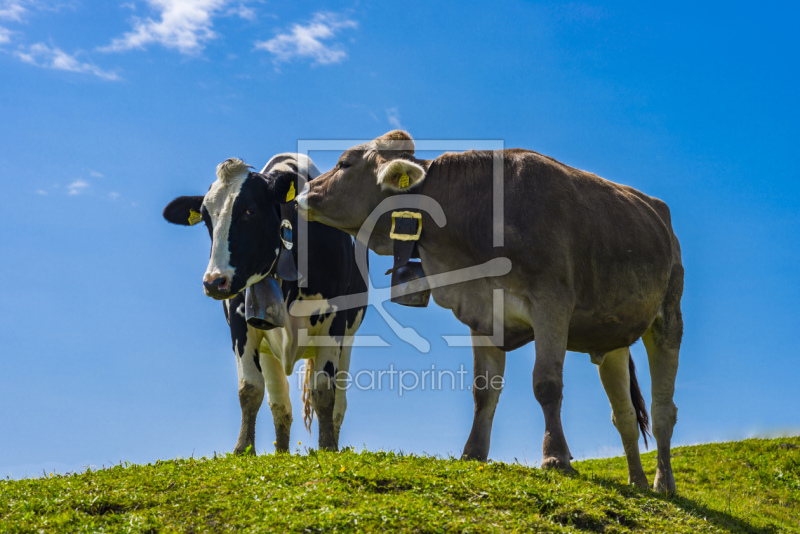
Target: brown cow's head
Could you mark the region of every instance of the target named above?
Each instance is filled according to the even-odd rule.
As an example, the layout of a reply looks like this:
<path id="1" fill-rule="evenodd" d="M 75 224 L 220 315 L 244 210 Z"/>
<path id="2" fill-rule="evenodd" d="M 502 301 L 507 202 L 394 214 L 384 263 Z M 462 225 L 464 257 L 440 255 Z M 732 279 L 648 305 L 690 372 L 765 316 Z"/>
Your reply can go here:
<path id="1" fill-rule="evenodd" d="M 356 146 L 345 151 L 334 168 L 308 183 L 306 188 L 297 198 L 300 213 L 309 220 L 321 222 L 355 235 L 372 211 L 386 198 L 400 192 L 415 192 L 420 188 L 416 187 L 425 178 L 427 163 L 414 157 L 414 144 L 410 134 L 400 130 L 393 130 L 368 143 Z"/>

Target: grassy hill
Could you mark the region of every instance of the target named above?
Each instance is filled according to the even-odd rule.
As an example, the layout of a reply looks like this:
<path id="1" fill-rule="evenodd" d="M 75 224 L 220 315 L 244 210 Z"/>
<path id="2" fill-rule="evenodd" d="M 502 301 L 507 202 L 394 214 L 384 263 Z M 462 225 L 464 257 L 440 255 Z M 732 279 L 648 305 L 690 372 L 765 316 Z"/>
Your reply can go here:
<path id="1" fill-rule="evenodd" d="M 310 453 L 306 455 L 270 455 L 160 461 L 154 464 L 122 466 L 80 474 L 14 481 L 0 481 L 0 532 L 137 532 L 344 531 L 475 532 L 517 531 L 534 532 L 800 532 L 800 438 L 780 438 L 674 448 L 674 470 L 680 494 L 672 498 L 627 486 L 624 458 L 577 462 L 578 475 L 569 476 L 511 464 L 466 462 L 380 452 Z M 656 457 L 650 452 L 643 459 L 649 479 L 653 479 Z"/>

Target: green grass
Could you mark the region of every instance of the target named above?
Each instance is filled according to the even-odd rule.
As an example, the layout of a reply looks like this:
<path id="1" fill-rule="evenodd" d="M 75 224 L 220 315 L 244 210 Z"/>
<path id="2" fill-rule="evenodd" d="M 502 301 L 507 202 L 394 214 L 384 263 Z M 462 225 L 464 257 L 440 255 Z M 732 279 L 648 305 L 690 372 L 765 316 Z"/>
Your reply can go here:
<path id="1" fill-rule="evenodd" d="M 466 462 L 380 452 L 310 453 L 306 455 L 270 455 L 160 461 L 154 464 L 121 466 L 79 474 L 0 482 L 0 532 L 268 532 L 295 531 L 314 532 L 347 531 L 474 532 L 520 531 L 529 532 L 800 532 L 800 438 L 781 438 L 675 448 L 673 461 L 679 494 L 672 498 L 627 486 L 625 462 L 620 458 L 576 462 L 579 474 L 570 476 L 511 464 Z M 651 452 L 642 458 L 651 483 L 654 475 L 655 456 Z"/>

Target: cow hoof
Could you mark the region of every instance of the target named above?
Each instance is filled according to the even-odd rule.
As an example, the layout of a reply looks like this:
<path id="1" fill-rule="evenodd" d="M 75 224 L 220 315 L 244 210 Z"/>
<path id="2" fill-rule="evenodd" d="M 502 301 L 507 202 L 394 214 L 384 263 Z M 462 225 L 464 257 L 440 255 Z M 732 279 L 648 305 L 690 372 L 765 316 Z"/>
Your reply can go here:
<path id="1" fill-rule="evenodd" d="M 562 472 L 566 474 L 574 474 L 578 472 L 573 468 L 568 460 L 563 460 L 556 457 L 549 457 L 543 459 L 541 466 L 542 469 L 549 470 L 557 470 Z"/>
<path id="2" fill-rule="evenodd" d="M 649 489 L 649 485 L 645 476 L 640 477 L 629 478 L 629 484 L 633 485 L 638 488 L 644 490 Z"/>
<path id="3" fill-rule="evenodd" d="M 482 462 L 486 462 L 488 459 L 488 454 L 481 451 L 471 451 L 465 449 L 461 456 L 461 460 L 468 461 L 472 460 Z"/>
<path id="4" fill-rule="evenodd" d="M 337 452 L 338 450 L 338 444 L 330 439 L 320 439 L 318 445 L 320 451 Z"/>
<path id="5" fill-rule="evenodd" d="M 672 473 L 665 473 L 658 469 L 655 479 L 653 489 L 657 493 L 669 495 L 674 495 L 676 492 L 675 482 Z"/>
<path id="6" fill-rule="evenodd" d="M 245 446 L 237 445 L 233 452 L 236 455 L 248 455 L 255 456 L 256 454 L 254 445 L 249 445 Z"/>

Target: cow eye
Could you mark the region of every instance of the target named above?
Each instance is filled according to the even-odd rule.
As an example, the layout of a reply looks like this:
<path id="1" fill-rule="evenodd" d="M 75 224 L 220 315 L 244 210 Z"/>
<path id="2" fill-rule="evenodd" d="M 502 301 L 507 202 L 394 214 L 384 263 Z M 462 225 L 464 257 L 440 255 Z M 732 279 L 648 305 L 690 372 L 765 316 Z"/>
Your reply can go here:
<path id="1" fill-rule="evenodd" d="M 352 164 L 346 161 L 342 161 L 341 163 L 340 161 L 340 168 L 343 170 L 348 168 L 352 166 Z"/>

